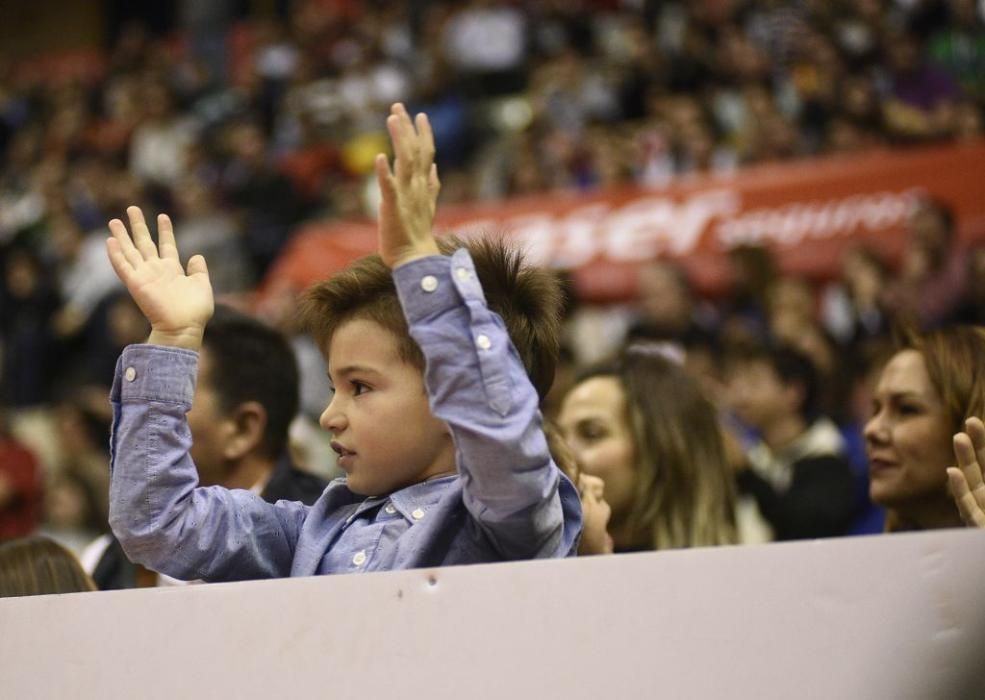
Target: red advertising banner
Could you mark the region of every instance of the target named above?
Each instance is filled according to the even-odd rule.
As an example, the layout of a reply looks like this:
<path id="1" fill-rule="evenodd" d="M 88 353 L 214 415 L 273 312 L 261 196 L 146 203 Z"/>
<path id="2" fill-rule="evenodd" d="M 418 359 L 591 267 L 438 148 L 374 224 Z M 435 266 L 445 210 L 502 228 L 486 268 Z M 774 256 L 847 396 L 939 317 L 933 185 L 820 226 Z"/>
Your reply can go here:
<path id="1" fill-rule="evenodd" d="M 439 212 L 437 228 L 462 234 L 491 233 L 516 237 L 535 262 L 570 271 L 581 298 L 592 301 L 613 301 L 631 298 L 635 292 L 635 270 L 641 263 L 660 257 L 680 259 L 702 291 L 715 294 L 727 281 L 726 251 L 742 244 L 766 245 L 772 250 L 782 271 L 822 280 L 838 274 L 841 254 L 848 246 L 864 241 L 895 259 L 904 245 L 903 228 L 916 198 L 927 194 L 952 206 L 962 241 L 985 240 L 985 142 L 980 142 L 927 149 L 890 151 L 747 168 L 728 176 L 685 177 L 662 189 L 629 188 L 590 193 L 568 192 L 465 207 L 450 207 Z M 375 223 L 365 221 L 317 223 L 300 230 L 271 271 L 264 289 L 302 288 L 339 270 L 354 259 L 375 250 Z"/>

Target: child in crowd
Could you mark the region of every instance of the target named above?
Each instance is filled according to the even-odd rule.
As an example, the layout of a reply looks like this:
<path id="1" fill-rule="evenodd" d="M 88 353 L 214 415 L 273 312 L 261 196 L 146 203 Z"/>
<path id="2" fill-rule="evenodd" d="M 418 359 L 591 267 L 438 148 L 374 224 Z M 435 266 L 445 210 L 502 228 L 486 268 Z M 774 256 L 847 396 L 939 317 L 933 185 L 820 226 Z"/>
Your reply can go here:
<path id="1" fill-rule="evenodd" d="M 728 393 L 732 408 L 742 424 L 756 431 L 758 437 L 746 442 L 743 458 L 735 465 L 739 490 L 746 498 L 739 503 L 744 542 L 803 539 L 840 536 L 848 533 L 858 509 L 855 479 L 846 455 L 845 443 L 836 425 L 819 411 L 820 382 L 817 370 L 811 360 L 798 351 L 786 346 L 749 345 L 732 348 L 728 362 Z"/>
<path id="2" fill-rule="evenodd" d="M 120 358 L 112 392 L 114 409 L 110 522 L 129 557 L 147 567 L 181 579 L 227 580 L 336 573 L 565 556 L 575 553 L 582 524 L 578 492 L 550 458 L 537 402 L 549 389 L 558 352 L 558 288 L 551 274 L 522 266 L 518 255 L 491 241 L 472 244 L 445 257 L 431 230 L 438 188 L 432 132 L 424 114 L 412 123 L 403 105 L 394 105 L 386 122 L 396 155 L 393 172 L 382 153 L 375 163 L 382 196 L 379 220 L 379 252 L 307 292 L 301 315 L 323 349 L 334 395 L 321 418 L 347 476 L 332 483 L 312 507 L 284 500 L 271 505 L 252 493 L 218 487 L 198 488 L 187 423 L 203 330 L 214 308 L 205 259 L 194 255 L 182 271 L 168 216 L 158 217 L 159 245 L 154 244 L 139 208 L 129 207 L 130 233 L 120 220 L 112 220 L 107 246 L 114 268 L 153 327 L 148 344 L 128 347 Z"/>

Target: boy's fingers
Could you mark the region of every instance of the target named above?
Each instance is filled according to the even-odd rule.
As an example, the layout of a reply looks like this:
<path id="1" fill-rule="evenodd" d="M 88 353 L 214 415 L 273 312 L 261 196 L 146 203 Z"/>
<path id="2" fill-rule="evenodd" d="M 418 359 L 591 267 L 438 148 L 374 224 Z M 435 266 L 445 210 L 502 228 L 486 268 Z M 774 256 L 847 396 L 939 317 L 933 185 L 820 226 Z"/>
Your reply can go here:
<path id="1" fill-rule="evenodd" d="M 208 270 L 205 258 L 201 255 L 194 255 L 189 260 L 187 266 L 187 274 L 190 276 L 196 274 L 204 274 L 208 277 Z"/>
<path id="2" fill-rule="evenodd" d="M 179 257 L 171 220 L 166 214 L 159 214 L 157 219 L 158 227 L 160 257 L 167 259 L 172 259 L 177 261 Z"/>
<path id="3" fill-rule="evenodd" d="M 410 147 L 409 141 L 399 114 L 391 114 L 386 121 L 387 126 L 393 147 L 394 157 L 394 174 L 396 178 L 402 181 L 407 179 L 412 171 L 411 164 L 413 156 Z"/>
<path id="4" fill-rule="evenodd" d="M 126 260 L 130 265 L 135 267 L 143 261 L 143 257 L 133 244 L 125 225 L 120 219 L 114 219 L 109 222 L 109 229 L 113 236 Z"/>
<path id="5" fill-rule="evenodd" d="M 141 254 L 144 259 L 150 259 L 158 257 L 158 251 L 152 239 L 141 209 L 135 206 L 131 206 L 126 209 L 131 226 L 131 233 L 134 245 Z"/>
<path id="6" fill-rule="evenodd" d="M 115 272 L 120 279 L 125 284 L 129 276 L 133 271 L 133 267 L 127 260 L 117 239 L 113 238 L 107 238 L 106 243 L 108 256 Z"/>
<path id="7" fill-rule="evenodd" d="M 396 174 L 398 178 L 408 177 L 416 172 L 422 160 L 422 150 L 418 133 L 406 109 L 402 103 L 395 103 L 392 108 L 396 133 L 395 151 L 399 161 L 402 161 L 405 168 L 401 168 Z"/>
<path id="8" fill-rule="evenodd" d="M 440 191 L 440 181 L 438 176 L 437 165 L 432 163 L 429 175 L 428 186 L 431 210 L 431 214 L 433 218 L 436 209 L 438 196 Z"/>
<path id="9" fill-rule="evenodd" d="M 428 117 L 425 113 L 417 113 L 415 120 L 418 136 L 418 141 L 420 148 L 420 156 L 422 159 L 422 165 L 426 165 L 429 170 L 434 161 L 435 151 L 435 145 L 433 133 Z"/>
<path id="10" fill-rule="evenodd" d="M 389 164 L 385 154 L 381 153 L 377 155 L 374 163 L 379 186 L 384 199 L 392 200 L 395 194 L 393 179 L 393 175 L 390 170 Z"/>
<path id="11" fill-rule="evenodd" d="M 429 190 L 435 198 L 440 190 L 440 178 L 439 180 L 437 165 L 433 162 L 430 167 L 428 187 L 429 185 Z"/>

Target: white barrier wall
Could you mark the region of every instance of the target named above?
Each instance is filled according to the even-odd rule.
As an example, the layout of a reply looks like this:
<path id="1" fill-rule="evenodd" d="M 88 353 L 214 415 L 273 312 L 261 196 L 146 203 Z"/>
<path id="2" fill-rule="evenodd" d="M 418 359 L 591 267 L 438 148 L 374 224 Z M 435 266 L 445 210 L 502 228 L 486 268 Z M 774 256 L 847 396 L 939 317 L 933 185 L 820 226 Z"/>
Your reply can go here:
<path id="1" fill-rule="evenodd" d="M 782 698 L 869 699 L 985 697 L 981 682 L 985 667 L 985 532 L 942 532 L 540 562 L 0 600 L 0 698 L 280 698 L 284 697 L 381 698 Z"/>

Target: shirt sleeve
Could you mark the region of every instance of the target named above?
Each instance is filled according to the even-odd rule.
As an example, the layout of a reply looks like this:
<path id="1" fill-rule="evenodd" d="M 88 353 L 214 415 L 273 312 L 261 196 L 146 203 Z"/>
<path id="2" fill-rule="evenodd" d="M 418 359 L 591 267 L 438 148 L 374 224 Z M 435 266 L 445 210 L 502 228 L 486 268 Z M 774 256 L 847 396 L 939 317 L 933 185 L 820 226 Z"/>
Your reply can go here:
<path id="1" fill-rule="evenodd" d="M 232 580 L 289 576 L 294 551 L 307 510 L 302 504 L 285 502 L 270 505 L 250 491 L 198 486 L 198 473 L 189 453 L 191 436 L 186 418 L 194 392 L 198 353 L 180 349 L 146 345 L 127 346 L 117 364 L 111 395 L 114 416 L 111 440 L 110 525 L 130 559 L 148 568 L 179 579 Z"/>
<path id="2" fill-rule="evenodd" d="M 463 486 L 464 503 L 474 521 L 506 559 L 566 556 L 580 533 L 580 512 L 575 505 L 576 518 L 566 517 L 561 491 L 569 501 L 568 484 L 551 458 L 543 431 L 537 394 L 499 316 L 487 307 L 469 252 L 459 249 L 452 257 L 434 256 L 417 259 L 395 269 L 393 275 L 411 334 L 423 352 L 426 362 L 425 378 L 432 413 L 449 425 L 456 447 L 456 460 Z"/>

